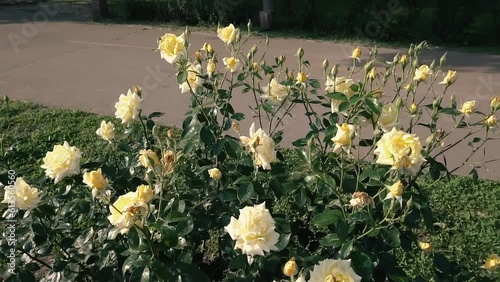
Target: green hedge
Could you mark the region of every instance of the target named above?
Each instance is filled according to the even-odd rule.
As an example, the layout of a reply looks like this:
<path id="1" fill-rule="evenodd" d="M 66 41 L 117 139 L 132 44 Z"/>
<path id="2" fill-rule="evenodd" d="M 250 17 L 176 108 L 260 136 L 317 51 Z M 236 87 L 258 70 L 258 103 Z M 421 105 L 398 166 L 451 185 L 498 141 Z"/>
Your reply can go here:
<path id="1" fill-rule="evenodd" d="M 496 30 L 500 28 L 500 1 L 482 0 L 475 1 L 455 0 L 375 0 L 371 1 L 353 0 L 275 0 L 275 8 L 273 29 L 280 29 L 312 32 L 319 35 L 350 38 L 373 39 L 380 41 L 408 41 L 427 40 L 465 45 L 490 44 L 500 43 L 500 38 L 494 35 Z M 112 16 L 128 20 L 150 20 L 162 22 L 171 21 L 193 25 L 201 25 L 233 22 L 239 24 L 245 24 L 250 19 L 257 23 L 263 0 L 113 0 L 110 6 Z"/>

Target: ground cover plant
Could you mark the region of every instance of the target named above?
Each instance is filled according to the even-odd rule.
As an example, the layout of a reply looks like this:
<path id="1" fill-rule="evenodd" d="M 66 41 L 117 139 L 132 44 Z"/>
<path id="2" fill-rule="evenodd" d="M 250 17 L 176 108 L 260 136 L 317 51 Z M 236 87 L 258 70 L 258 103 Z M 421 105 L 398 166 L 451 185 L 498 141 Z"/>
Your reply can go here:
<path id="1" fill-rule="evenodd" d="M 293 76 L 289 71 L 287 58 L 278 55 L 273 63 L 261 60 L 265 46 L 254 46 L 244 55 L 240 48 L 252 31 L 242 32 L 231 25 L 218 30 L 218 37 L 227 43 L 227 50 L 213 50 L 209 43 L 191 48 L 200 50 L 189 53 L 189 29 L 180 35 L 166 34 L 157 42 L 161 57 L 178 70 L 177 81 L 181 93 L 192 97 L 189 111 L 180 131 L 164 130 L 153 122 L 162 113 L 143 113 L 140 87 L 135 87 L 120 96 L 115 106 L 120 125 L 110 117 L 97 124 L 96 117 L 79 112 L 65 114 L 64 122 L 47 132 L 22 126 L 23 107 L 39 108 L 28 104 L 3 102 L 2 128 L 30 132 L 23 137 L 9 136 L 2 138 L 2 182 L 6 183 L 4 217 L 8 220 L 16 219 L 16 248 L 11 252 L 9 236 L 3 236 L 1 252 L 7 257 L 14 252 L 14 272 L 7 281 L 28 281 L 44 267 L 44 281 L 222 281 L 381 281 L 388 280 L 453 281 L 495 279 L 498 257 L 488 257 L 498 246 L 495 201 L 479 210 L 463 202 L 491 197 L 498 187 L 494 182 L 472 182 L 476 179 L 454 178 L 445 185 L 434 181 L 447 176 L 447 168 L 439 158 L 456 143 L 446 143 L 449 132 L 438 125 L 444 116 L 454 121 L 454 129 L 463 131 L 465 143 L 480 131 L 485 138 L 473 139 L 471 154 L 495 136 L 496 112 L 500 107 L 500 99 L 492 97 L 490 113 L 479 113 L 473 101 L 444 104 L 443 98 L 456 79 L 456 73 L 444 68 L 445 58 L 429 66 L 418 64 L 418 55 L 426 44 L 412 45 L 406 54 L 400 54 L 380 72 L 373 66 L 377 56 L 376 47 L 363 56 L 367 64 L 359 65 L 363 50 L 356 48 L 352 54 L 352 66 L 346 73 L 338 66 L 323 62 L 325 77 L 316 79 L 308 76 L 306 50 L 299 49 L 295 59 L 299 72 Z M 284 151 L 275 149 L 287 131 L 281 131 L 283 119 L 296 107 L 302 108 L 309 119 L 310 133 L 292 143 L 294 148 Z M 232 108 L 231 100 L 234 95 L 251 95 L 255 98 L 253 126 L 242 129 L 238 122 L 248 117 Z M 485 233 L 455 231 L 471 220 L 463 215 L 479 214 L 483 219 Z M 465 186 L 476 193 L 458 196 L 461 201 L 451 201 L 456 195 L 451 188 Z M 412 133 L 417 125 L 429 128 L 426 140 Z M 29 120 L 62 113 L 41 111 L 40 116 L 31 114 Z M 477 245 L 474 251 L 467 250 L 470 237 Z M 363 81 L 353 81 L 352 75 L 363 72 Z M 382 89 L 390 90 L 394 95 L 382 97 Z M 419 88 L 440 88 L 422 93 Z M 462 242 L 451 247 L 447 248 L 446 242 Z M 388 85 L 388 79 L 394 79 L 394 90 Z M 7 225 L 1 225 L 5 234 L 10 232 Z"/>

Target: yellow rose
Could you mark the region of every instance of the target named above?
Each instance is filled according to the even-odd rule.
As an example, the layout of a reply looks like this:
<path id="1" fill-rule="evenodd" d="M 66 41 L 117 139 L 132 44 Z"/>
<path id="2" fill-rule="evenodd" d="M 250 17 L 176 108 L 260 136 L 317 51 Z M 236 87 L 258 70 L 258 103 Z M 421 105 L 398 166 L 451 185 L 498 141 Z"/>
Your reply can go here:
<path id="1" fill-rule="evenodd" d="M 491 127 L 489 128 L 495 127 L 495 126 L 497 122 L 496 116 L 494 115 L 493 115 L 489 116 L 489 117 L 485 119 L 484 124 L 489 127 Z"/>
<path id="2" fill-rule="evenodd" d="M 404 65 L 406 65 L 408 62 L 408 58 L 406 54 L 404 54 L 400 57 L 399 61 L 399 64 Z"/>
<path id="3" fill-rule="evenodd" d="M 376 163 L 384 165 L 391 165 L 393 169 L 402 170 L 407 169 L 414 173 L 416 173 L 425 160 L 421 154 L 422 147 L 419 138 L 415 135 L 406 133 L 393 128 L 390 132 L 383 134 L 382 138 L 376 144 L 377 147 L 374 152 L 378 156 Z"/>
<path id="4" fill-rule="evenodd" d="M 5 187 L 5 192 L 3 201 L 1 203 L 9 204 L 9 207 L 14 207 L 15 209 L 26 210 L 30 210 L 36 208 L 38 205 L 40 200 L 39 196 L 39 192 L 37 188 L 32 187 L 24 181 L 22 177 L 17 177 L 14 185 L 10 185 Z M 14 215 L 12 213 L 12 218 Z"/>
<path id="5" fill-rule="evenodd" d="M 384 132 L 388 132 L 392 130 L 397 124 L 398 118 L 398 107 L 393 103 L 388 103 L 382 107 L 381 114 L 379 118 L 378 119 L 378 123 Z"/>
<path id="6" fill-rule="evenodd" d="M 275 145 L 274 140 L 270 137 L 260 128 L 255 132 L 255 123 L 252 123 L 249 132 L 249 137 L 244 136 L 240 136 L 240 140 L 245 147 L 253 154 L 254 158 L 254 166 L 261 167 L 266 170 L 271 170 L 271 163 L 277 160 L 276 156 Z"/>
<path id="7" fill-rule="evenodd" d="M 360 47 L 355 48 L 352 52 L 352 55 L 349 57 L 355 59 L 359 61 L 361 54 L 362 51 Z"/>
<path id="8" fill-rule="evenodd" d="M 52 151 L 47 152 L 43 160 L 43 164 L 41 168 L 45 169 L 45 173 L 49 178 L 54 179 L 55 183 L 57 183 L 64 178 L 71 175 L 78 174 L 80 170 L 80 164 L 81 154 L 79 149 L 73 146 L 70 147 L 66 140 L 63 145 L 55 145 Z"/>
<path id="9" fill-rule="evenodd" d="M 469 115 L 469 114 L 473 113 L 475 104 L 475 100 L 470 100 L 472 101 L 468 101 L 464 102 L 460 111 L 461 112 L 465 115 Z"/>
<path id="10" fill-rule="evenodd" d="M 154 193 L 150 186 L 148 185 L 141 185 L 139 186 L 138 186 L 136 191 L 137 193 L 137 197 L 139 202 L 146 204 L 150 202 L 153 198 L 154 197 Z"/>
<path id="11" fill-rule="evenodd" d="M 421 81 L 427 81 L 427 78 L 432 75 L 432 70 L 426 65 L 422 65 L 415 71 L 414 80 Z"/>
<path id="12" fill-rule="evenodd" d="M 402 182 L 400 181 L 397 182 L 389 186 L 387 186 L 388 191 L 389 189 L 389 194 L 391 194 L 391 196 L 389 197 L 388 195 L 388 198 L 396 197 L 401 197 L 403 193 L 404 187 Z"/>
<path id="13" fill-rule="evenodd" d="M 418 112 L 418 107 L 415 103 L 411 103 L 413 104 L 409 107 L 409 113 L 412 115 L 416 115 Z"/>
<path id="14" fill-rule="evenodd" d="M 343 94 L 347 97 L 348 101 L 355 93 L 351 88 L 352 85 L 354 85 L 354 80 L 343 77 L 336 77 L 334 81 L 331 77 L 328 77 L 326 83 L 325 83 L 327 92 L 330 93 L 338 92 Z M 339 108 L 340 104 L 344 101 L 332 99 L 331 104 L 331 109 L 332 113 L 337 113 L 339 112 Z"/>
<path id="15" fill-rule="evenodd" d="M 139 114 L 142 107 L 142 100 L 136 92 L 132 92 L 129 88 L 127 95 L 121 94 L 119 98 L 119 101 L 115 103 L 115 107 L 116 111 L 115 114 L 116 118 L 121 119 L 122 123 L 128 126 L 132 123 L 133 120 L 137 120 L 140 118 Z"/>
<path id="16" fill-rule="evenodd" d="M 168 63 L 172 64 L 177 62 L 180 58 L 184 57 L 186 52 L 185 47 L 185 37 L 184 33 L 179 36 L 173 34 L 167 33 L 159 39 L 159 44 L 158 49 L 160 50 L 161 58 L 165 59 Z"/>
<path id="17" fill-rule="evenodd" d="M 103 176 L 101 169 L 98 169 L 98 170 L 87 172 L 84 173 L 83 178 L 83 183 L 90 187 L 90 188 L 100 190 L 107 187 L 108 183 L 107 179 Z"/>
<path id="18" fill-rule="evenodd" d="M 355 134 L 354 125 L 343 123 L 342 125 L 336 124 L 337 130 L 336 136 L 331 139 L 335 144 L 334 151 L 337 152 L 342 148 L 349 147 L 351 144 L 352 139 Z"/>
<path id="19" fill-rule="evenodd" d="M 111 140 L 114 139 L 115 135 L 114 130 L 115 129 L 113 123 L 111 122 L 106 123 L 104 120 L 102 121 L 101 122 L 100 127 L 101 128 L 97 129 L 96 134 L 100 136 L 103 139 L 111 143 Z"/>
<path id="20" fill-rule="evenodd" d="M 141 202 L 139 200 L 137 196 L 137 192 L 127 192 L 129 193 L 120 196 L 109 208 L 111 214 L 107 217 L 111 224 L 118 228 L 121 234 L 125 234 L 128 233 L 129 229 L 135 225 L 133 224 L 141 225 L 141 215 L 145 214 L 148 208 Z"/>
<path id="21" fill-rule="evenodd" d="M 236 29 L 233 24 L 230 24 L 230 25 L 224 28 L 220 28 L 217 30 L 217 34 L 220 39 L 225 43 L 228 44 L 232 43 L 236 40 L 239 33 L 239 29 Z"/>
<path id="22" fill-rule="evenodd" d="M 212 48 L 211 44 L 205 42 L 201 50 L 207 53 L 211 53 L 213 52 L 213 48 Z"/>
<path id="23" fill-rule="evenodd" d="M 253 62 L 252 67 L 255 72 L 258 72 L 260 70 L 260 66 L 258 62 Z"/>
<path id="24" fill-rule="evenodd" d="M 279 250 L 276 246 L 279 239 L 279 235 L 275 230 L 275 222 L 268 209 L 265 208 L 265 202 L 263 203 L 252 207 L 248 206 L 241 209 L 238 219 L 232 216 L 229 225 L 224 228 L 235 242 L 235 249 L 240 249 L 242 253 L 251 256 L 255 255 L 264 256 L 266 252 L 275 251 Z"/>
<path id="25" fill-rule="evenodd" d="M 373 67 L 368 74 L 368 78 L 371 80 L 374 80 L 375 79 L 377 75 L 377 71 L 375 67 Z"/>
<path id="26" fill-rule="evenodd" d="M 494 114 L 499 108 L 500 110 L 500 97 L 498 96 L 496 96 L 491 100 L 490 105 L 491 110 Z"/>
<path id="27" fill-rule="evenodd" d="M 484 268 L 491 271 L 498 269 L 500 266 L 500 256 L 499 256 L 496 254 L 491 254 L 485 262 L 483 266 L 483 268 Z"/>
<path id="28" fill-rule="evenodd" d="M 308 81 L 308 77 L 305 73 L 301 72 L 299 72 L 296 79 L 297 83 L 304 84 Z"/>
<path id="29" fill-rule="evenodd" d="M 168 150 L 166 151 L 165 151 L 161 160 L 161 162 L 163 166 L 163 175 L 166 175 L 171 173 L 174 171 L 176 160 L 176 155 L 173 151 L 169 150 Z"/>
<path id="30" fill-rule="evenodd" d="M 236 72 L 240 69 L 241 65 L 240 60 L 234 57 L 225 57 L 224 56 L 223 61 L 224 64 L 231 73 Z"/>
<path id="31" fill-rule="evenodd" d="M 448 86 L 453 84 L 456 80 L 456 71 L 448 70 L 447 74 L 444 78 L 442 82 L 438 83 L 441 84 L 448 85 Z"/>
<path id="32" fill-rule="evenodd" d="M 310 277 L 309 282 L 331 282 L 340 281 L 357 282 L 361 281 L 361 277 L 355 273 L 351 266 L 351 260 L 340 260 L 326 259 L 319 262 L 319 264 L 314 266 L 313 270 L 310 273 Z"/>
<path id="33" fill-rule="evenodd" d="M 159 159 L 157 155 L 154 151 L 150 150 L 144 150 L 144 149 L 139 152 L 140 153 L 139 160 L 142 166 L 146 168 L 150 171 L 157 167 L 160 163 Z M 150 160 L 154 161 L 153 162 L 152 164 Z"/>
<path id="34" fill-rule="evenodd" d="M 202 74 L 201 73 L 201 65 L 197 62 L 190 64 L 186 71 L 187 71 L 187 77 L 186 81 L 179 85 L 179 89 L 181 89 L 181 94 L 183 93 L 190 92 L 191 90 L 196 93 L 196 91 L 202 84 L 202 80 L 198 75 Z"/>
<path id="35" fill-rule="evenodd" d="M 423 250 L 425 252 L 430 252 L 432 249 L 432 247 L 430 243 L 426 242 L 418 242 L 418 244 L 421 250 Z"/>
<path id="36" fill-rule="evenodd" d="M 296 275 L 298 271 L 298 267 L 296 261 L 295 263 L 295 259 L 292 258 L 286 263 L 283 269 L 283 274 L 286 276 L 291 277 Z"/>
<path id="37" fill-rule="evenodd" d="M 207 65 L 206 70 L 207 68 L 207 72 L 210 76 L 211 75 L 215 72 L 216 68 L 216 66 L 213 60 L 214 59 L 209 59 Z"/>
<path id="38" fill-rule="evenodd" d="M 213 169 L 209 169 L 208 172 L 210 177 L 215 180 L 220 180 L 222 177 L 222 172 L 217 168 L 211 168 Z"/>
<path id="39" fill-rule="evenodd" d="M 281 84 L 274 78 L 273 78 L 267 86 L 262 89 L 264 93 L 261 97 L 266 100 L 271 104 L 277 106 L 281 105 L 285 100 L 288 96 L 289 92 L 289 88 L 288 87 Z"/>

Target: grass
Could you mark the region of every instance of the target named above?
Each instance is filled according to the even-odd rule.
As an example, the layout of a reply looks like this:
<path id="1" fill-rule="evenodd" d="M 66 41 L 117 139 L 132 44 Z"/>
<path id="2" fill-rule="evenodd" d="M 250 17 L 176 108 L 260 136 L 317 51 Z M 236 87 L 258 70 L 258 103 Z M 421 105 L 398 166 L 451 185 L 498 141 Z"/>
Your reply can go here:
<path id="1" fill-rule="evenodd" d="M 442 180 L 431 186 L 431 181 L 422 180 L 421 186 L 430 199 L 438 219 L 437 232 L 428 238 L 434 249 L 446 253 L 449 258 L 457 262 L 466 269 L 477 274 L 479 281 L 500 281 L 500 273 L 490 273 L 479 268 L 490 253 L 500 253 L 500 237 L 497 232 L 500 228 L 500 183 L 496 181 L 481 180 L 475 185 L 470 177 L 452 177 L 450 181 Z M 115 118 L 74 110 L 52 109 L 28 102 L 14 101 L 7 103 L 3 100 L 0 104 L 0 141 L 2 151 L 7 153 L 1 155 L 0 166 L 15 170 L 29 179 L 34 179 L 43 175 L 43 171 L 40 167 L 42 158 L 55 145 L 66 141 L 82 150 L 82 163 L 98 158 L 100 154 L 99 146 L 94 145 L 102 142 L 95 132 L 103 119 L 109 121 Z M 413 253 L 400 254 L 401 265 L 410 273 L 418 274 L 426 271 L 425 266 L 433 262 L 431 256 L 416 249 Z M 300 161 L 288 154 L 291 163 Z M 123 128 L 115 122 L 118 131 Z"/>

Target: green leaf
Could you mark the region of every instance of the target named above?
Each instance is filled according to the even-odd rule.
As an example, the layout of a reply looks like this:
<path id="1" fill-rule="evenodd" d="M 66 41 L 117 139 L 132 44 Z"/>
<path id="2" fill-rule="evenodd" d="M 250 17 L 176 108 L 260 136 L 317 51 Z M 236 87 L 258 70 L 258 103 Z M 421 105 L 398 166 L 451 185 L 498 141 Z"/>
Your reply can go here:
<path id="1" fill-rule="evenodd" d="M 186 221 L 190 219 L 190 217 L 185 215 L 181 213 L 176 210 L 171 210 L 167 215 L 165 219 L 166 224 L 167 223 L 170 223 Z"/>
<path id="2" fill-rule="evenodd" d="M 130 248 L 134 250 L 135 250 L 138 248 L 140 241 L 139 235 L 135 227 L 131 227 L 127 235 L 128 237 L 128 243 Z"/>
<path id="3" fill-rule="evenodd" d="M 439 253 L 435 253 L 434 256 L 433 263 L 437 270 L 438 270 L 443 273 L 447 274 L 450 273 L 451 267 L 450 268 L 450 263 L 448 260 L 443 254 Z"/>
<path id="4" fill-rule="evenodd" d="M 180 85 L 184 83 L 185 81 L 186 83 L 187 77 L 187 71 L 182 71 L 178 73 L 177 74 L 177 78 L 176 76 L 177 82 Z"/>
<path id="5" fill-rule="evenodd" d="M 402 244 L 401 243 L 398 230 L 394 228 L 395 229 L 385 229 L 384 232 L 389 240 L 388 244 L 389 243 L 392 247 L 398 247 Z"/>
<path id="6" fill-rule="evenodd" d="M 461 112 L 455 109 L 451 108 L 444 108 L 440 110 L 440 114 L 441 113 L 453 115 L 461 115 Z"/>
<path id="7" fill-rule="evenodd" d="M 231 202 L 236 200 L 237 198 L 237 191 L 232 189 L 225 189 L 219 193 L 218 196 L 221 201 L 227 202 Z"/>
<path id="8" fill-rule="evenodd" d="M 247 256 L 243 254 L 244 255 L 239 255 L 232 258 L 230 262 L 229 267 L 231 269 L 244 269 L 248 264 L 247 260 Z"/>
<path id="9" fill-rule="evenodd" d="M 262 108 L 268 113 L 272 113 L 270 114 L 274 113 L 274 109 L 272 105 L 266 102 L 262 104 Z"/>
<path id="10" fill-rule="evenodd" d="M 164 115 L 166 113 L 160 112 L 152 112 L 152 113 L 148 115 L 148 119 L 150 119 L 160 117 Z"/>
<path id="11" fill-rule="evenodd" d="M 309 79 L 309 83 L 312 87 L 317 89 L 321 87 L 321 86 L 318 80 L 314 79 Z"/>
<path id="12" fill-rule="evenodd" d="M 351 104 L 350 102 L 342 102 L 339 106 L 339 110 L 340 112 L 344 112 L 348 110 L 350 108 Z"/>
<path id="13" fill-rule="evenodd" d="M 279 249 L 276 251 L 281 251 L 285 249 L 287 247 L 291 237 L 291 233 L 287 233 L 289 234 L 280 234 L 279 239 L 275 246 Z"/>
<path id="14" fill-rule="evenodd" d="M 477 170 L 474 167 L 469 174 L 472 176 L 473 182 L 474 184 L 478 184 L 479 177 L 478 174 Z"/>
<path id="15" fill-rule="evenodd" d="M 141 266 L 136 268 L 132 271 L 132 272 L 129 279 L 130 282 L 142 282 L 142 277 L 146 267 L 145 266 Z"/>
<path id="16" fill-rule="evenodd" d="M 365 98 L 365 103 L 370 110 L 376 114 L 379 115 L 381 114 L 381 111 L 382 107 L 380 103 L 377 99 L 373 98 L 367 98 L 366 100 Z"/>
<path id="17" fill-rule="evenodd" d="M 213 154 L 217 156 L 221 154 L 224 150 L 225 143 L 225 139 L 221 139 L 219 140 L 218 140 L 213 148 Z"/>
<path id="18" fill-rule="evenodd" d="M 231 116 L 231 120 L 232 119 L 239 121 L 243 120 L 245 119 L 245 115 L 242 113 L 235 113 Z"/>
<path id="19" fill-rule="evenodd" d="M 150 270 L 149 267 L 146 266 L 143 271 L 142 274 L 142 276 L 140 282 L 150 282 L 151 280 Z"/>
<path id="20" fill-rule="evenodd" d="M 178 243 L 178 235 L 176 231 L 173 227 L 166 224 L 163 224 L 161 228 L 162 238 L 162 242 L 168 247 L 175 247 Z"/>
<path id="21" fill-rule="evenodd" d="M 373 270 L 373 263 L 370 257 L 366 254 L 362 252 L 354 252 L 351 256 L 351 264 L 355 271 L 359 274 L 364 278 L 368 278 L 372 276 Z"/>
<path id="22" fill-rule="evenodd" d="M 314 216 L 311 222 L 312 224 L 320 226 L 327 226 L 332 224 L 336 224 L 343 215 L 341 211 L 336 209 L 334 210 L 327 210 L 321 213 Z"/>
<path id="23" fill-rule="evenodd" d="M 202 126 L 200 133 L 200 137 L 204 144 L 208 146 L 215 144 L 215 137 L 211 130 L 208 127 L 204 126 L 203 128 Z"/>
<path id="24" fill-rule="evenodd" d="M 322 246 L 330 246 L 336 248 L 340 247 L 342 244 L 342 243 L 338 237 L 339 236 L 335 233 L 330 233 L 332 234 L 329 234 L 320 239 L 319 242 Z"/>
<path id="25" fill-rule="evenodd" d="M 333 92 L 335 93 L 329 93 L 325 96 L 327 96 L 332 99 L 334 100 L 347 101 L 348 101 L 348 99 L 346 95 L 342 93 L 338 92 Z"/>
<path id="26" fill-rule="evenodd" d="M 182 131 L 181 136 L 181 140 L 189 140 L 193 138 L 201 128 L 202 124 L 195 124 L 190 126 L 189 126 Z"/>
<path id="27" fill-rule="evenodd" d="M 239 155 L 238 152 L 242 148 L 238 142 L 231 138 L 227 137 L 225 142 L 225 146 L 226 152 L 230 157 L 234 158 L 238 158 Z"/>
<path id="28" fill-rule="evenodd" d="M 368 213 L 364 212 L 357 212 L 350 214 L 348 218 L 350 221 L 357 222 L 364 222 L 371 221 L 370 215 Z"/>
<path id="29" fill-rule="evenodd" d="M 253 196 L 254 192 L 254 187 L 252 182 L 243 182 L 238 184 L 238 191 L 237 195 L 240 202 L 241 203 L 243 203 L 247 201 Z"/>
<path id="30" fill-rule="evenodd" d="M 334 178 L 328 175 L 327 174 L 324 178 L 324 181 L 331 189 L 335 189 L 337 186 L 336 182 L 335 182 Z"/>
<path id="31" fill-rule="evenodd" d="M 342 246 L 339 252 L 340 257 L 344 259 L 348 257 L 350 254 L 353 248 L 353 240 L 349 240 L 342 244 Z"/>

